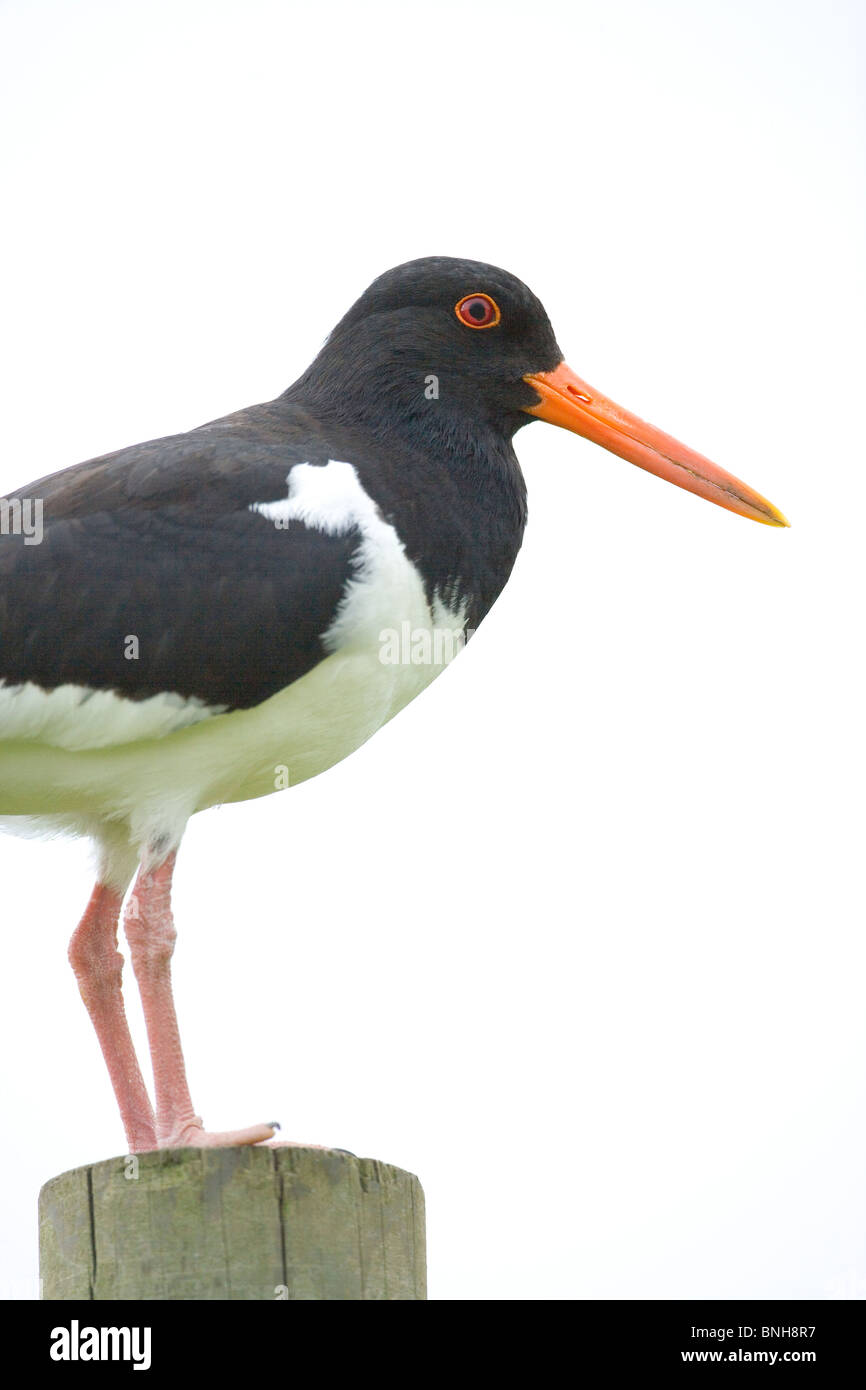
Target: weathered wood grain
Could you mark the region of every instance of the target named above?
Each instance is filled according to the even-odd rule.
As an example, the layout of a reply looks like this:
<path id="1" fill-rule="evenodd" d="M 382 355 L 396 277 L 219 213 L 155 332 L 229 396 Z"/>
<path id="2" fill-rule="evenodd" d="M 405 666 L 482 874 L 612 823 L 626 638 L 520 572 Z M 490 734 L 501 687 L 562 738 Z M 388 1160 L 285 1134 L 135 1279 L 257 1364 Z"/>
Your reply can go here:
<path id="1" fill-rule="evenodd" d="M 40 1195 L 40 1261 L 43 1299 L 57 1300 L 421 1300 L 426 1298 L 424 1198 L 418 1178 L 394 1166 L 334 1151 L 288 1147 L 241 1147 L 224 1149 L 179 1149 L 115 1158 L 64 1173 L 47 1182 Z"/>

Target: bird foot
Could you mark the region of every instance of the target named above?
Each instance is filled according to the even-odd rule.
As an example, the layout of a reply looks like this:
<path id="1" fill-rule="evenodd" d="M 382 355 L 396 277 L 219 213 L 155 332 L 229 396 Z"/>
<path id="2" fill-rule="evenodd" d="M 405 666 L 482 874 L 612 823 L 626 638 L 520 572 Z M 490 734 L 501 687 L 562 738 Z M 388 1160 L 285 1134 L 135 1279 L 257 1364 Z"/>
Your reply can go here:
<path id="1" fill-rule="evenodd" d="M 162 1149 L 188 1147 L 227 1147 L 259 1144 L 272 1139 L 276 1129 L 280 1127 L 276 1123 L 255 1125 L 244 1129 L 219 1132 L 210 1132 L 205 1130 L 200 1119 L 197 1116 L 194 1120 L 176 1128 L 168 1136 L 159 1138 L 158 1148 Z"/>

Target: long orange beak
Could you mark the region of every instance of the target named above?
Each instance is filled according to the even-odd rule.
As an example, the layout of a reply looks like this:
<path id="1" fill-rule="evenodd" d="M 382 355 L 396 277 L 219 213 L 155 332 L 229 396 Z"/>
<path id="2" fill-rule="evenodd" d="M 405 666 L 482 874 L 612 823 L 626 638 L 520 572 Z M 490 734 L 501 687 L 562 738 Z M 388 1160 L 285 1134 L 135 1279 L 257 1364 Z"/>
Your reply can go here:
<path id="1" fill-rule="evenodd" d="M 537 405 L 525 408 L 529 414 L 577 433 L 644 469 L 729 510 L 768 525 L 786 527 L 790 523 L 770 502 L 743 482 L 662 431 L 648 424 L 593 389 L 562 362 L 555 370 L 528 375 L 523 379 L 536 390 L 541 398 Z"/>

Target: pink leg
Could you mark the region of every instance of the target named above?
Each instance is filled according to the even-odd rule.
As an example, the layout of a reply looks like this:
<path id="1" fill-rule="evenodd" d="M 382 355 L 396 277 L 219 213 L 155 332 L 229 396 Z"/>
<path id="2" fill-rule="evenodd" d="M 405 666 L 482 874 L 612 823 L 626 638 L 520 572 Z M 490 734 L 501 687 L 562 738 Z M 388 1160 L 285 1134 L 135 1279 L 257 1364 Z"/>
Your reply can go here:
<path id="1" fill-rule="evenodd" d="M 123 894 L 103 884 L 97 882 L 87 908 L 70 942 L 69 959 L 75 973 L 81 995 L 93 1022 L 119 1106 L 131 1153 L 152 1150 L 157 1147 L 154 1115 L 134 1050 L 127 1022 L 121 989 L 122 957 L 117 950 L 117 925 Z"/>
<path id="2" fill-rule="evenodd" d="M 252 1144 L 270 1139 L 274 1133 L 273 1125 L 260 1125 L 237 1131 L 209 1133 L 204 1130 L 201 1118 L 194 1112 L 188 1087 L 170 979 L 170 961 L 176 937 L 170 905 L 171 883 L 176 856 L 173 852 L 156 869 L 140 871 L 124 917 L 124 924 L 141 998 L 149 1039 L 155 1084 L 157 1141 L 160 1148 L 191 1146 L 220 1146 Z"/>

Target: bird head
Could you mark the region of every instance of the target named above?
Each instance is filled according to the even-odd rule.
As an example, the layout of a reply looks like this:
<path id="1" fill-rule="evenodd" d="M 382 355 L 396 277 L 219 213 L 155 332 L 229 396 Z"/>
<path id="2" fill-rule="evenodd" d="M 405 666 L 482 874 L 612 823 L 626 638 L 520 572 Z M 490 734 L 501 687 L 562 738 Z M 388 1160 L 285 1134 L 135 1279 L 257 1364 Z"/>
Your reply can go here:
<path id="1" fill-rule="evenodd" d="M 619 406 L 576 375 L 566 363 L 543 305 L 525 284 L 505 270 L 481 262 L 445 257 L 426 257 L 397 266 L 377 278 L 336 326 L 316 360 L 290 393 L 330 408 L 343 422 L 360 421 L 384 434 L 399 422 L 418 432 L 440 432 L 444 423 L 452 439 L 486 433 L 507 440 L 524 425 L 537 418 L 576 433 L 648 471 L 736 513 L 773 526 L 789 525 L 783 515 L 759 493 L 687 446 Z"/>

